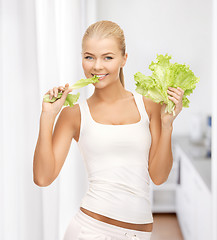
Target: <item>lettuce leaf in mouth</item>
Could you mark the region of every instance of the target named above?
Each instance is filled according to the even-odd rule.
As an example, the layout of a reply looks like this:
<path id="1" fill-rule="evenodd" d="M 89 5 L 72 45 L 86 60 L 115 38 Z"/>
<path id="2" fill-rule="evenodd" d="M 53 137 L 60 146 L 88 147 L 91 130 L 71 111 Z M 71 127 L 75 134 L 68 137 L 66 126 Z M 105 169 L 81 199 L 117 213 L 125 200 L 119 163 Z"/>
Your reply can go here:
<path id="1" fill-rule="evenodd" d="M 99 76 L 98 78 L 95 74 L 92 78 L 82 79 L 78 80 L 76 83 L 69 87 L 69 89 L 73 89 L 72 90 L 81 88 L 86 86 L 92 83 L 100 82 L 99 81 Z M 74 105 L 78 100 L 80 96 L 80 95 L 79 91 L 77 94 L 68 94 L 64 103 L 64 106 L 68 106 L 69 105 L 70 107 L 74 106 Z M 46 102 L 54 102 L 58 99 L 61 98 L 63 93 L 58 93 L 57 97 L 52 96 L 54 97 L 52 99 L 48 98 L 51 96 L 49 94 L 45 94 L 43 97 L 43 101 Z"/>
<path id="2" fill-rule="evenodd" d="M 157 54 L 156 62 L 151 62 L 149 68 L 152 72 L 152 76 L 146 76 L 140 72 L 134 73 L 134 79 L 136 82 L 136 87 L 135 91 L 142 95 L 151 99 L 155 102 L 161 104 L 165 103 L 167 105 L 164 112 L 173 113 L 175 116 L 175 103 L 168 98 L 168 94 L 167 92 L 169 86 L 175 88 L 179 87 L 184 90 L 183 100 L 182 98 L 183 107 L 189 107 L 190 100 L 186 96 L 190 95 L 196 87 L 196 83 L 198 83 L 201 78 L 196 77 L 193 72 L 189 69 L 189 65 L 175 63 L 171 63 L 170 60 L 172 57 L 167 54 L 165 56 Z"/>

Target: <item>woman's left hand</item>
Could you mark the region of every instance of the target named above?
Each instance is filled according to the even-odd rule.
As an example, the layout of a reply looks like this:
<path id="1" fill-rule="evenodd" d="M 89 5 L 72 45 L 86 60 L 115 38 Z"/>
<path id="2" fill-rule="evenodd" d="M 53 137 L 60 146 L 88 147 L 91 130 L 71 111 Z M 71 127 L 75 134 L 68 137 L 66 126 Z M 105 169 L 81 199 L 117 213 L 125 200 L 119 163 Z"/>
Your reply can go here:
<path id="1" fill-rule="evenodd" d="M 168 98 L 175 103 L 175 107 L 174 112 L 175 110 L 175 116 L 173 116 L 172 112 L 171 114 L 167 112 L 166 114 L 165 111 L 166 104 L 163 104 L 161 108 L 161 118 L 162 126 L 172 126 L 172 124 L 174 120 L 181 111 L 183 106 L 182 101 L 183 96 L 184 92 L 185 91 L 178 87 L 177 89 L 172 87 L 169 87 L 167 91 L 168 95 L 169 94 Z"/>

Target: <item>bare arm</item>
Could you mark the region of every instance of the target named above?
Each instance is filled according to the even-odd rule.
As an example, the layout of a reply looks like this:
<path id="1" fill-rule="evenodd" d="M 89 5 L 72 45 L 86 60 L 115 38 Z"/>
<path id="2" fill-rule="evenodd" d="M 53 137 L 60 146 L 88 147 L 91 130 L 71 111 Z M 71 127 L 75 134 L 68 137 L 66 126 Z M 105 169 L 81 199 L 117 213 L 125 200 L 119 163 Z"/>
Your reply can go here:
<path id="1" fill-rule="evenodd" d="M 40 186 L 44 186 L 46 182 L 49 182 L 52 177 L 54 173 L 55 162 L 54 157 L 52 142 L 52 137 L 53 127 L 55 120 L 56 116 L 48 113 L 43 113 L 42 111 L 40 119 L 40 123 L 39 134 L 35 150 L 33 164 L 33 175 L 35 184 L 39 185 Z"/>
<path id="2" fill-rule="evenodd" d="M 173 127 L 168 128 L 161 126 L 161 131 L 160 135 L 156 149 L 156 151 L 152 159 L 150 160 L 151 162 L 149 166 L 149 173 L 152 180 L 156 185 L 159 185 L 163 183 L 167 180 L 171 170 L 173 163 L 173 158 L 171 146 L 171 139 Z"/>
<path id="3" fill-rule="evenodd" d="M 167 179 L 171 170 L 173 162 L 173 159 L 171 147 L 172 126 L 170 127 L 166 127 L 162 124 L 161 119 L 161 105 L 157 103 L 155 103 L 150 100 L 149 99 L 149 104 L 151 112 L 150 123 L 150 130 L 152 138 L 152 141 L 149 153 L 149 174 L 153 182 L 157 185 L 164 183 Z M 144 96 L 143 99 L 144 101 Z"/>
<path id="4" fill-rule="evenodd" d="M 153 144 L 150 155 L 150 159 L 149 170 L 150 176 L 155 184 L 159 185 L 163 183 L 167 180 L 173 164 L 173 159 L 171 145 L 171 139 L 173 127 L 173 122 L 178 115 L 181 111 L 183 106 L 182 102 L 184 90 L 180 88 L 169 87 L 167 90 L 168 99 L 174 102 L 175 106 L 174 111 L 174 115 L 165 112 L 166 103 L 162 105 L 158 104 L 152 103 L 153 110 L 151 112 L 151 129 L 153 141 L 152 145 Z"/>
<path id="5" fill-rule="evenodd" d="M 53 127 L 55 119 L 55 115 L 44 113 L 41 114 L 40 123 L 40 127 L 38 139 L 34 155 L 33 168 L 34 182 L 39 186 L 47 186 L 51 184 L 55 180 L 59 173 L 62 167 L 67 156 L 68 152 L 70 148 L 71 142 L 76 132 L 76 123 L 75 125 L 76 114 L 78 111 L 78 103 L 73 107 L 67 107 L 63 108 L 59 116 L 55 126 L 54 133 L 53 131 Z"/>

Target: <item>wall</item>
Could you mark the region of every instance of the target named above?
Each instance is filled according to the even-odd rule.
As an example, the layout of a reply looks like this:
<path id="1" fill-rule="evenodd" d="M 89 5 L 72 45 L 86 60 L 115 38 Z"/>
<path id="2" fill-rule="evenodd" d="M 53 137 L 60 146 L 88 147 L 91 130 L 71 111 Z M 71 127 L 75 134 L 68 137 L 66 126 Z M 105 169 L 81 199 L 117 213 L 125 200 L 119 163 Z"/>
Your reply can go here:
<path id="1" fill-rule="evenodd" d="M 212 15 L 212 4 L 211 0 L 206 1 L 186 0 L 181 1 L 173 0 L 156 0 L 152 1 L 146 0 L 118 0 L 98 0 L 98 7 L 97 12 L 98 20 L 111 20 L 117 22 L 123 29 L 125 33 L 128 56 L 128 60 L 124 70 L 126 86 L 127 90 L 135 90 L 135 83 L 133 75 L 139 71 L 150 76 L 151 72 L 148 67 L 152 60 L 156 59 L 156 54 L 163 54 L 167 53 L 173 56 L 171 62 L 185 63 L 190 65 L 190 68 L 200 80 L 194 93 L 189 96 L 190 104 L 190 108 L 184 108 L 180 114 L 176 119 L 174 123 L 174 135 L 179 134 L 187 134 L 191 126 L 189 121 L 192 113 L 200 113 L 203 122 L 205 125 L 205 115 L 211 113 L 212 106 L 211 101 L 211 65 Z"/>
<path id="2" fill-rule="evenodd" d="M 212 124 L 212 163 L 211 167 L 212 171 L 212 201 L 212 210 L 213 208 L 212 215 L 212 230 L 213 228 L 212 235 L 212 240 L 217 239 L 217 227 L 216 229 L 217 223 L 217 172 L 217 94 L 216 96 L 217 83 L 216 78 L 217 80 L 217 0 L 213 0 L 213 9 L 212 7 L 213 13 L 213 26 L 212 24 L 213 36 L 212 46 L 213 52 L 213 59 L 212 57 L 213 63 L 213 75 L 212 79 L 213 83 L 212 92 L 212 98 L 213 106 L 212 111 L 213 115 Z"/>

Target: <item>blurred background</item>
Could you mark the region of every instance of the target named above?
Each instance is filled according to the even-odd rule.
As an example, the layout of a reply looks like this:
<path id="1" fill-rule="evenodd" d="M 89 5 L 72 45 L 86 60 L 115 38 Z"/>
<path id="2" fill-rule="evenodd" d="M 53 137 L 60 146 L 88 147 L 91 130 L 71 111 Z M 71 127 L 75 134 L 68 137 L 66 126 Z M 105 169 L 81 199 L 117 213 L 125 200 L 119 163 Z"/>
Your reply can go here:
<path id="1" fill-rule="evenodd" d="M 217 239 L 217 210 L 216 206 L 217 198 L 217 154 L 216 150 L 217 138 L 216 120 L 217 116 L 217 80 L 217 5 L 216 0 L 153 0 L 41 0 L 0 0 L 0 85 L 2 89 L 0 99 L 1 112 L 0 123 L 1 136 L 0 153 L 0 240 L 61 240 L 70 220 L 77 211 L 81 200 L 87 188 L 87 178 L 83 162 L 75 140 L 72 141 L 69 153 L 62 169 L 57 179 L 49 187 L 39 187 L 33 183 L 33 157 L 39 130 L 39 124 L 43 95 L 51 88 L 69 83 L 71 85 L 84 76 L 81 61 L 81 39 L 87 27 L 98 20 L 108 20 L 115 21 L 124 30 L 128 55 L 128 59 L 124 68 L 125 88 L 131 91 L 135 90 L 134 74 L 139 71 L 144 74 L 152 75 L 148 67 L 158 54 L 168 54 L 173 56 L 171 62 L 186 63 L 200 80 L 193 94 L 189 96 L 190 108 L 184 108 L 174 122 L 172 141 L 174 164 L 167 182 L 159 186 L 151 185 L 151 198 L 155 224 L 151 240 L 187 239 L 192 240 Z M 95 88 L 92 84 L 77 91 L 81 93 L 78 102 L 90 96 Z"/>

